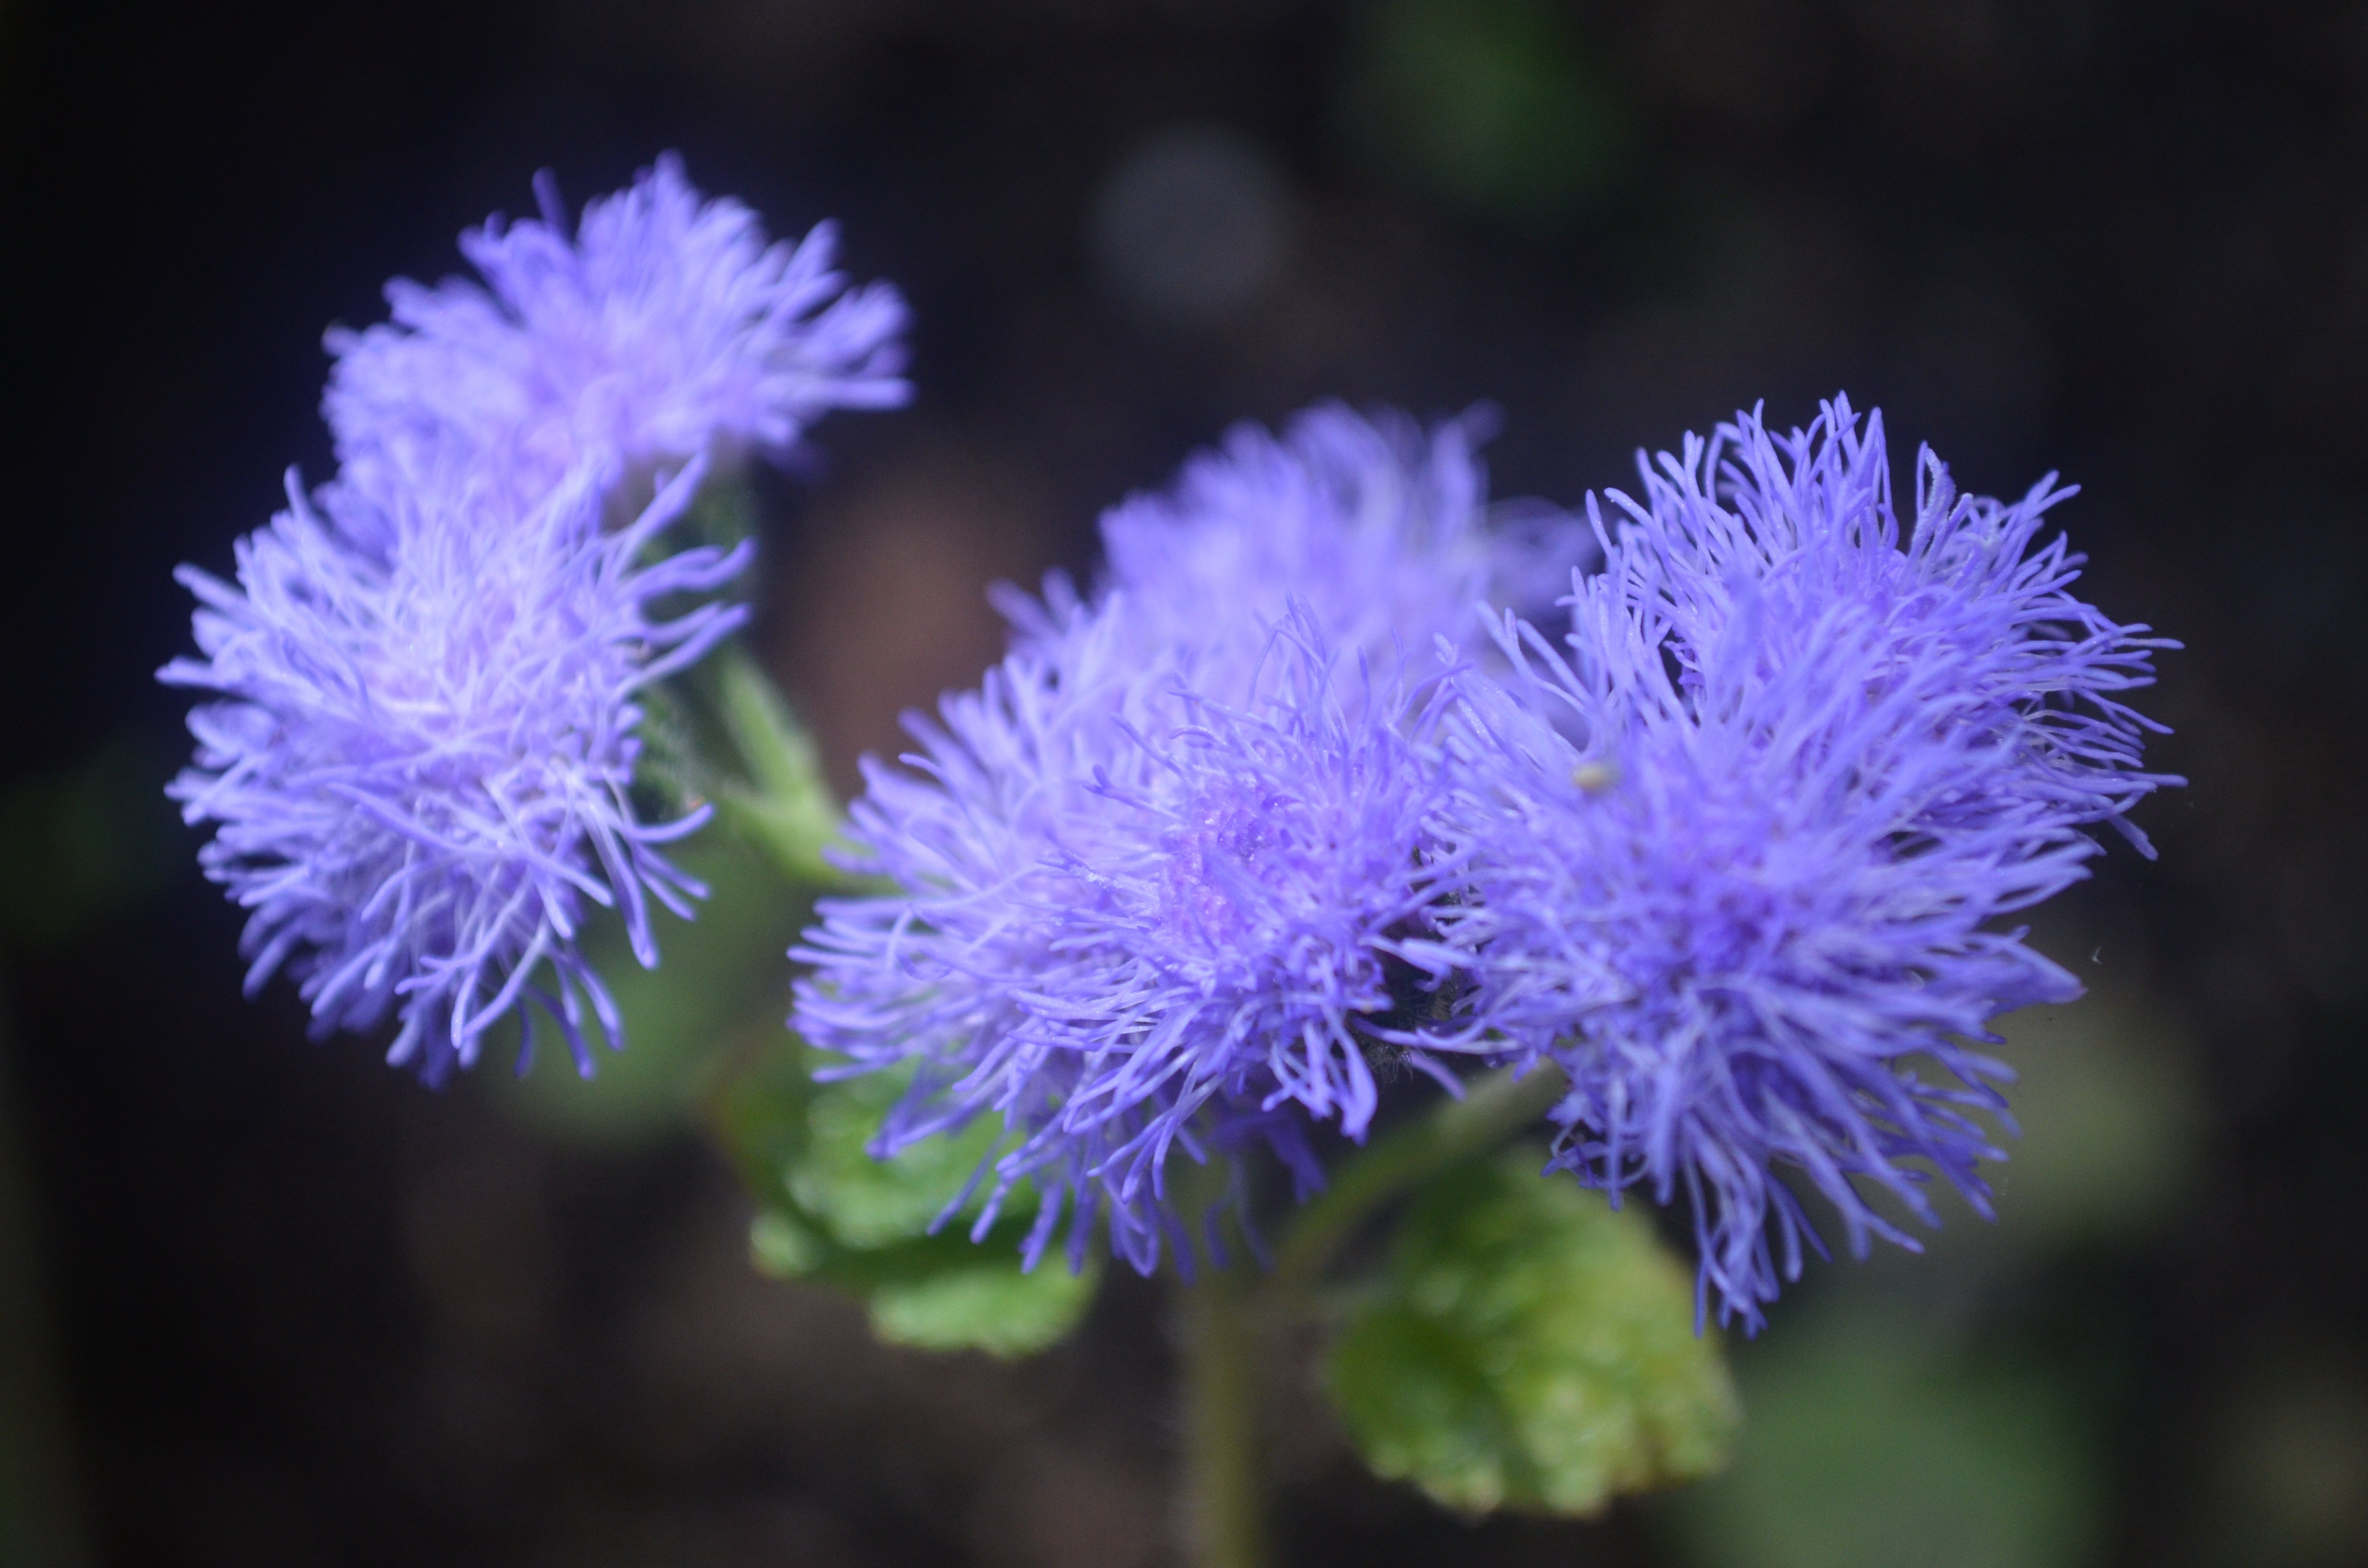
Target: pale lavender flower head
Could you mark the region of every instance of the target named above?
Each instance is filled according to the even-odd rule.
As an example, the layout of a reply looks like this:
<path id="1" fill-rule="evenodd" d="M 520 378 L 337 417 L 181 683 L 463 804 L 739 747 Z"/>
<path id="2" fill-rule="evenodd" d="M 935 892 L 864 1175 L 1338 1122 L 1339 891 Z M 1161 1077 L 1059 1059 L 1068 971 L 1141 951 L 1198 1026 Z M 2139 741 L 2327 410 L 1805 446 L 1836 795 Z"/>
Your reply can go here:
<path id="1" fill-rule="evenodd" d="M 618 909 L 640 961 L 655 964 L 649 902 L 683 913 L 704 890 L 665 860 L 657 846 L 700 825 L 705 808 L 666 824 L 643 822 L 631 797 L 641 688 L 690 665 L 746 617 L 741 607 L 713 603 L 657 621 L 650 607 L 669 595 L 712 593 L 746 568 L 749 547 L 646 558 L 700 481 L 696 460 L 664 485 L 636 522 L 603 533 L 599 465 L 586 464 L 530 506 L 495 483 L 451 494 L 401 492 L 372 516 L 324 517 L 290 479 L 290 509 L 238 543 L 235 584 L 185 566 L 178 576 L 201 600 L 194 623 L 201 657 L 175 659 L 160 678 L 220 696 L 190 714 L 197 759 L 170 788 L 189 823 L 217 824 L 200 862 L 250 914 L 244 938 L 250 994 L 283 968 L 296 979 L 321 1033 L 400 1023 L 389 1057 L 436 1081 L 476 1058 L 487 1028 L 530 999 L 555 1021 L 586 1073 L 591 1061 L 581 1024 L 586 1001 L 614 1045 L 620 1040 L 615 1006 L 577 946 L 588 905 Z M 330 497 L 338 508 L 374 505 L 349 491 Z"/>
<path id="2" fill-rule="evenodd" d="M 1169 491 L 1134 495 L 1102 517 L 1105 561 L 1097 594 L 1124 593 L 1133 605 L 1124 631 L 1142 660 L 1185 649 L 1195 661 L 1195 688 L 1220 700 L 1239 701 L 1268 653 L 1269 631 L 1297 601 L 1331 648 L 1391 669 L 1409 652 L 1426 656 L 1441 637 L 1460 648 L 1486 649 L 1485 602 L 1543 612 L 1593 550 L 1583 523 L 1532 502 L 1491 507 L 1476 448 L 1490 425 L 1485 410 L 1424 430 L 1406 415 L 1384 409 L 1364 416 L 1336 403 L 1304 410 L 1280 437 L 1247 422 L 1229 430 L 1222 448 L 1194 455 Z M 1076 596 L 1058 576 L 1047 584 L 1047 610 L 1011 595 L 1004 605 L 1026 635 L 1050 632 Z"/>
<path id="3" fill-rule="evenodd" d="M 2097 845 L 2081 832 L 2172 779 L 2135 771 L 2142 722 L 2115 695 L 2146 683 L 2152 641 L 2069 597 L 2074 564 L 2059 540 L 2030 551 L 2046 487 L 2017 506 L 1956 498 L 1927 453 L 1917 536 L 1902 549 L 1884 483 L 1878 426 L 1861 438 L 1839 402 L 1811 431 L 1774 439 L 1749 415 L 1664 463 L 1608 551 L 1607 571 L 1577 582 L 1567 658 L 1509 617 L 1500 632 L 1515 679 L 1464 683 L 1454 748 L 1461 782 L 1447 833 L 1470 858 L 1471 896 L 1441 917 L 1472 984 L 1459 1044 L 1556 1062 L 1570 1076 L 1554 1163 L 1614 1193 L 1635 1182 L 1692 1206 L 1705 1295 L 1749 1328 L 1817 1238 L 1784 1172 L 1796 1173 L 1836 1210 L 1856 1254 L 1874 1236 L 1916 1245 L 1877 1205 L 1933 1222 L 1925 1165 L 1987 1214 L 1980 1162 L 2002 1157 L 1972 1109 L 2003 1112 L 2004 1067 L 1969 1048 L 2006 1009 L 2078 995 L 2078 983 L 2000 922 L 2078 880 Z"/>
<path id="4" fill-rule="evenodd" d="M 852 290 L 833 267 L 836 229 L 825 222 L 797 244 L 768 244 L 757 216 L 733 199 L 704 199 L 668 154 L 623 191 L 588 203 L 573 239 L 549 176 L 536 181 L 544 216 L 507 225 L 497 217 L 461 239 L 484 284 L 453 278 L 431 288 L 400 278 L 386 289 L 393 320 L 361 331 L 332 330 L 326 341 L 336 361 L 324 405 L 344 469 L 339 482 L 383 499 L 406 488 L 449 486 L 448 470 L 503 478 L 529 503 L 583 461 L 598 461 L 617 472 L 746 450 L 779 459 L 795 448 L 804 428 L 830 408 L 884 408 L 904 403 L 904 302 L 884 282 Z"/>
<path id="5" fill-rule="evenodd" d="M 1361 1138 L 1375 1108 L 1372 1051 L 1406 1054 L 1400 1011 L 1445 972 L 1426 915 L 1455 873 L 1451 862 L 1422 852 L 1441 785 L 1428 700 L 1377 675 L 1348 680 L 1304 605 L 1271 637 L 1268 658 L 1237 704 L 1205 698 L 1191 686 L 1189 656 L 1144 661 L 1128 625 L 1134 601 L 1121 591 L 1053 637 L 1023 642 L 977 692 L 948 697 L 939 724 L 914 722 L 923 749 L 905 772 L 873 765 L 850 832 L 864 852 L 854 868 L 898 883 L 893 895 L 826 902 L 797 956 L 816 967 L 801 984 L 793 1027 L 861 1072 L 918 1059 L 916 1088 L 880 1134 L 879 1153 L 992 1113 L 1003 1123 L 982 1235 L 1005 1192 L 1026 1179 L 1046 1195 L 1026 1249 L 1032 1266 L 1068 1207 L 1073 1264 L 1105 1211 L 1113 1251 L 1149 1273 L 1167 1241 L 1189 1265 L 1190 1249 L 1168 1198 L 1167 1163 L 1176 1149 L 1201 1162 L 1262 1140 L 1292 1168 L 1304 1190 L 1320 1181 L 1304 1133 L 1319 1119 Z"/>

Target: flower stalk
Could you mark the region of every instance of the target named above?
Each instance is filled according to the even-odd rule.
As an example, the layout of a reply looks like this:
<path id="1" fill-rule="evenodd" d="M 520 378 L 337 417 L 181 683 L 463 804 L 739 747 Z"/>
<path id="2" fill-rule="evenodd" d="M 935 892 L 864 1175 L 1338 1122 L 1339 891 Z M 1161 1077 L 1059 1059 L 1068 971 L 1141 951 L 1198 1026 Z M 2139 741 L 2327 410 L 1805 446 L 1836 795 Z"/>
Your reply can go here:
<path id="1" fill-rule="evenodd" d="M 1327 1188 L 1295 1212 L 1280 1243 L 1269 1288 L 1285 1300 L 1305 1294 L 1360 1229 L 1387 1205 L 1411 1193 L 1417 1187 L 1464 1161 L 1494 1150 L 1520 1130 L 1539 1122 L 1568 1089 L 1561 1070 L 1543 1064 L 1529 1069 L 1507 1068 L 1474 1082 L 1462 1098 L 1441 1101 L 1427 1117 L 1375 1140 L 1336 1171 Z"/>
<path id="2" fill-rule="evenodd" d="M 1307 1309 L 1311 1291 L 1331 1262 L 1366 1223 L 1426 1182 L 1467 1161 L 1486 1154 L 1542 1119 L 1567 1087 L 1560 1071 L 1543 1066 L 1525 1072 L 1508 1068 L 1476 1081 L 1462 1098 L 1443 1101 L 1418 1120 L 1375 1141 L 1342 1164 L 1326 1192 L 1296 1212 L 1277 1250 L 1274 1268 L 1262 1274 L 1247 1267 L 1202 1267 L 1177 1287 L 1183 1426 L 1181 1498 L 1188 1560 L 1196 1568 L 1269 1568 L 1275 1562 L 1264 1481 L 1263 1363 L 1265 1332 Z"/>
<path id="3" fill-rule="evenodd" d="M 1183 1420 L 1181 1505 L 1188 1561 L 1199 1568 L 1268 1568 L 1273 1560 L 1266 1504 L 1258 1322 L 1254 1289 L 1239 1268 L 1202 1267 L 1178 1291 Z"/>

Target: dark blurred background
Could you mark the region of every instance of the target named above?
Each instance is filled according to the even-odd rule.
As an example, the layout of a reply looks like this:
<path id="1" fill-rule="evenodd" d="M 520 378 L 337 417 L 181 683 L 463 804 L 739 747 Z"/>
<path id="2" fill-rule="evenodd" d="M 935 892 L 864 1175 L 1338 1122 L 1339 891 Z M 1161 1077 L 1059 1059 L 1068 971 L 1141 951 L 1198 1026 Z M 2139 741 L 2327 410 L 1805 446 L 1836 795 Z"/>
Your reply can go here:
<path id="1" fill-rule="evenodd" d="M 427 1093 L 352 1039 L 308 1044 L 290 986 L 242 1002 L 236 926 L 159 791 L 186 752 L 179 699 L 150 677 L 189 637 L 176 562 L 227 570 L 233 538 L 268 517 L 289 463 L 325 478 L 321 329 L 378 319 L 383 278 L 454 271 L 453 237 L 552 167 L 572 201 L 617 187 L 663 148 L 791 234 L 836 215 L 856 275 L 893 278 L 916 306 L 914 408 L 825 421 L 813 472 L 770 480 L 764 648 L 822 734 L 842 787 L 905 707 L 972 680 L 999 643 L 982 587 L 1090 559 L 1094 516 L 1244 416 L 1270 420 L 1326 395 L 1440 414 L 1496 403 L 1495 488 L 1568 501 L 1744 403 L 1797 423 L 1835 389 L 1884 409 L 1897 472 L 1928 438 L 1970 488 L 2017 493 L 2052 468 L 2085 487 L 2056 517 L 2090 555 L 2093 598 L 2184 640 L 2146 706 L 2177 728 L 2156 756 L 2193 782 L 2144 810 L 2160 862 L 2116 847 L 2042 930 L 2093 996 L 2009 1029 L 2030 1113 L 1996 1229 L 1956 1223 L 1928 1256 L 1817 1270 L 1737 1358 L 1752 1423 L 1732 1475 L 1592 1524 L 1459 1520 L 1361 1475 L 1311 1401 L 1286 1402 L 1277 1462 L 1286 1536 L 1299 1563 L 2079 1564 L 2368 1562 L 2368 1105 L 2363 588 L 2368 588 L 2368 6 L 2126 0 L 681 0 L 212 7 L 86 2 L 4 12 L 8 530 L 0 758 L 0 1551 L 27 1564 L 1149 1564 L 1173 1562 L 1166 1332 L 1154 1290 L 1116 1281 L 1077 1341 L 1022 1365 L 879 1349 L 852 1303 L 752 1274 L 732 1179 L 667 1091 L 632 1075 Z"/>

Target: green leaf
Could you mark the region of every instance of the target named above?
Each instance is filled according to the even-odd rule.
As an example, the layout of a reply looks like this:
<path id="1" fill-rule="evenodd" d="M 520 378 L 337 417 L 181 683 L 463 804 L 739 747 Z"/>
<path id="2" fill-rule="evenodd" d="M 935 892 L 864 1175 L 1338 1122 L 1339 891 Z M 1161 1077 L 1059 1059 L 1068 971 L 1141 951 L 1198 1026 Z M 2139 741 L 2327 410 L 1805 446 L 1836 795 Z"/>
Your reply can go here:
<path id="1" fill-rule="evenodd" d="M 654 540 L 654 547 L 659 554 L 669 554 L 685 543 L 696 543 L 727 551 L 757 534 L 762 509 L 757 492 L 742 474 L 710 472 L 672 540 Z"/>
<path id="2" fill-rule="evenodd" d="M 806 1141 L 801 1156 L 784 1175 L 788 1191 L 800 1207 L 822 1223 L 839 1244 L 870 1250 L 922 1236 L 991 1152 L 1000 1131 L 999 1121 L 981 1116 L 960 1133 L 926 1138 L 884 1161 L 873 1158 L 868 1148 L 887 1115 L 906 1090 L 909 1073 L 882 1073 L 817 1086 L 806 1113 Z M 1033 1212 L 1034 1203 L 1023 1200 L 1005 1207 L 1015 1213 Z M 974 1216 L 980 1210 L 975 1198 L 962 1212 Z"/>
<path id="3" fill-rule="evenodd" d="M 1381 1476 L 1410 1481 L 1444 1506 L 1474 1513 L 1505 1507 L 1566 1515 L 1596 1514 L 1615 1496 L 1697 1479 L 1723 1465 L 1739 1423 L 1739 1407 L 1715 1336 L 1695 1336 L 1692 1281 L 1636 1210 L 1618 1211 L 1565 1179 L 1542 1179 L 1536 1153 L 1521 1148 L 1434 1181 L 1404 1223 L 1377 1292 L 1360 1305 L 1329 1355 L 1326 1387 L 1365 1461 Z"/>
<path id="4" fill-rule="evenodd" d="M 778 1207 L 759 1213 L 751 1224 L 751 1256 L 760 1271 L 779 1278 L 792 1278 L 811 1274 L 827 1263 L 830 1247 L 793 1214 Z"/>
<path id="5" fill-rule="evenodd" d="M 1032 1354 L 1064 1338 L 1082 1317 L 1099 1282 L 1099 1263 L 1074 1275 L 1058 1257 L 1023 1273 L 1019 1248 L 1040 1199 L 1026 1186 L 1007 1196 L 996 1223 L 974 1244 L 969 1234 L 985 1199 L 976 1193 L 932 1234 L 930 1228 L 994 1148 L 1000 1128 L 984 1117 L 960 1134 L 927 1139 L 882 1162 L 868 1153 L 871 1139 L 909 1083 L 909 1074 L 884 1073 L 816 1085 L 810 1073 L 820 1058 L 792 1042 L 744 1067 L 712 1105 L 715 1127 L 763 1207 L 750 1232 L 752 1256 L 758 1267 L 778 1277 L 817 1279 L 867 1297 L 875 1331 L 883 1340 L 932 1350 L 980 1349 L 1003 1358 Z"/>
<path id="6" fill-rule="evenodd" d="M 871 1294 L 871 1320 L 876 1335 L 889 1342 L 939 1352 L 975 1347 L 1007 1358 L 1040 1352 L 1066 1336 L 1083 1314 L 1099 1279 L 1096 1268 L 1074 1274 L 1055 1256 L 1025 1274 L 1008 1254 L 982 1254 L 972 1265 L 940 1269 L 920 1279 L 884 1284 Z"/>

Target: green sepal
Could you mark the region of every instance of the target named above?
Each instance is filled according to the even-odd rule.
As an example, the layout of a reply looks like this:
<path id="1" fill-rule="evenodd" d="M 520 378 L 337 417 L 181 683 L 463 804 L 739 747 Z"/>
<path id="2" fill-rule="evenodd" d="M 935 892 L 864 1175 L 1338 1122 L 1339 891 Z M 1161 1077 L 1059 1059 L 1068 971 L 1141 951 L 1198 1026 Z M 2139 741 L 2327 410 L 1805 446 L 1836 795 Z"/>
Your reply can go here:
<path id="1" fill-rule="evenodd" d="M 811 1072 L 820 1058 L 791 1040 L 735 1077 L 714 1100 L 714 1125 L 761 1207 L 751 1231 L 751 1254 L 758 1268 L 779 1277 L 814 1279 L 864 1296 L 876 1335 L 889 1342 L 938 1351 L 976 1349 L 1007 1358 L 1036 1353 L 1064 1338 L 1082 1318 L 1099 1282 L 1099 1260 L 1074 1274 L 1057 1254 L 1029 1272 L 1020 1267 L 1020 1245 L 1041 1199 L 1027 1187 L 1008 1195 L 995 1223 L 974 1242 L 971 1235 L 985 1198 L 976 1193 L 932 1233 L 932 1226 L 994 1147 L 1001 1128 L 986 1116 L 959 1134 L 925 1139 L 885 1161 L 873 1159 L 867 1147 L 910 1079 L 893 1071 L 817 1085 Z"/>
<path id="2" fill-rule="evenodd" d="M 1697 1336 L 1691 1278 L 1634 1209 L 1621 1212 L 1564 1178 L 1543 1178 L 1536 1152 L 1519 1148 L 1492 1161 L 1466 1165 L 1430 1183 L 1404 1223 L 1376 1289 L 1356 1304 L 1325 1366 L 1325 1387 L 1365 1463 L 1384 1478 L 1408 1480 L 1443 1506 L 1473 1514 L 1505 1508 L 1577 1517 L 1600 1513 L 1613 1497 L 1698 1479 L 1723 1466 L 1739 1424 L 1739 1407 L 1716 1335 Z"/>
<path id="3" fill-rule="evenodd" d="M 723 650 L 715 663 L 713 695 L 717 715 L 745 770 L 745 778 L 721 782 L 714 792 L 719 810 L 738 832 L 767 853 L 793 880 L 809 886 L 830 885 L 845 879 L 825 858 L 825 849 L 839 842 L 840 812 L 825 778 L 814 742 L 757 663 L 736 644 Z"/>
<path id="4" fill-rule="evenodd" d="M 813 740 L 748 648 L 737 638 L 727 641 L 696 669 L 640 693 L 642 752 L 635 767 L 634 788 L 651 798 L 670 817 L 711 802 L 723 823 L 794 886 L 810 889 L 845 887 L 850 879 L 825 859 L 825 851 L 840 845 L 842 817 Z"/>

